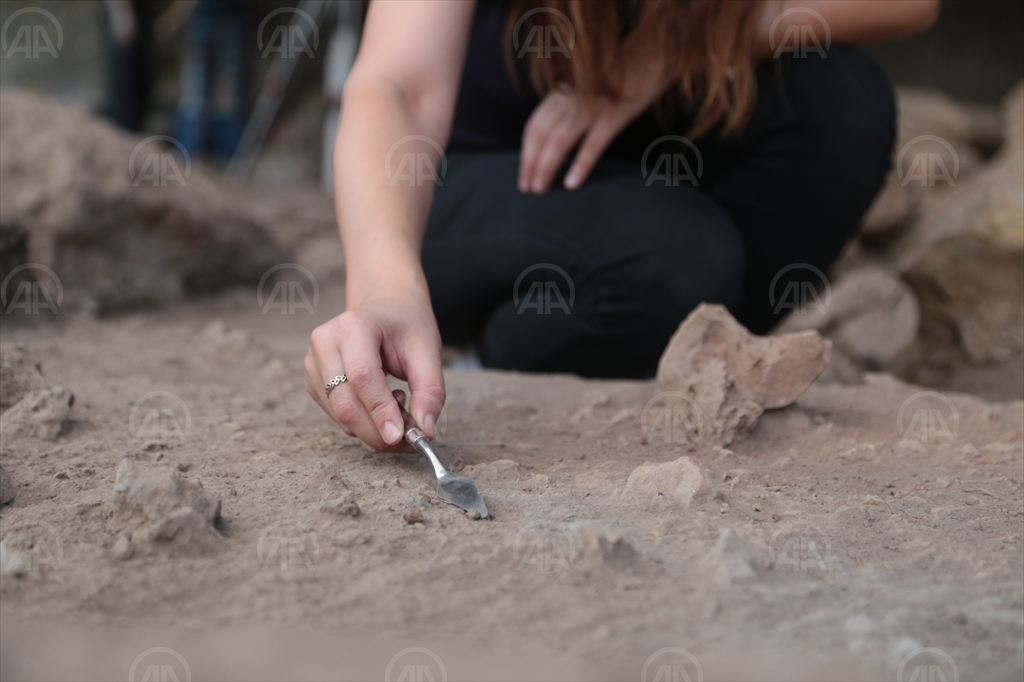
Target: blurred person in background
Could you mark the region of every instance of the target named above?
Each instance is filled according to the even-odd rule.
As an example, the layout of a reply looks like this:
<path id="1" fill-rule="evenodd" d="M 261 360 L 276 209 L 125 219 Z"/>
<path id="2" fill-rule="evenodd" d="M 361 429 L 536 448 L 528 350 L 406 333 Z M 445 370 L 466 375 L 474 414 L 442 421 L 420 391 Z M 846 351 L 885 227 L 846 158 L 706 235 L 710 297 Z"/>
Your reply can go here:
<path id="1" fill-rule="evenodd" d="M 105 96 L 100 113 L 122 127 L 134 131 L 142 131 L 149 105 L 151 74 L 151 45 L 154 1 L 149 0 L 105 0 L 101 14 L 101 40 L 103 45 L 106 71 Z"/>
<path id="2" fill-rule="evenodd" d="M 592 377 L 651 377 L 669 338 L 689 312 L 701 302 L 722 303 L 754 333 L 765 333 L 782 317 L 769 301 L 769 288 L 787 266 L 804 263 L 826 271 L 855 231 L 888 172 L 895 133 L 894 92 L 880 68 L 853 44 L 901 37 L 929 28 L 937 18 L 937 1 L 640 0 L 372 2 L 358 57 L 346 84 L 334 158 L 335 195 L 347 269 L 346 311 L 313 331 L 305 364 L 307 391 L 344 430 L 379 450 L 402 450 L 403 414 L 386 381 L 387 373 L 409 382 L 411 418 L 431 437 L 445 397 L 440 344 L 474 345 L 483 366 L 524 371 L 569 372 Z M 423 183 L 400 180 L 386 166 L 397 146 L 416 138 L 431 141 L 416 148 L 446 173 Z M 664 135 L 677 136 L 671 168 L 658 171 L 647 156 Z M 552 310 L 524 310 L 522 297 L 538 284 L 555 296 Z M 550 283 L 549 263 L 558 266 L 567 281 Z"/>
<path id="3" fill-rule="evenodd" d="M 238 145 L 247 118 L 249 73 L 246 37 L 248 26 L 247 16 L 241 0 L 174 0 L 156 20 L 155 31 L 158 38 L 168 40 L 183 29 L 184 35 L 179 101 L 175 119 L 173 135 L 192 156 L 197 158 L 210 149 L 218 160 L 225 161 L 231 157 Z"/>

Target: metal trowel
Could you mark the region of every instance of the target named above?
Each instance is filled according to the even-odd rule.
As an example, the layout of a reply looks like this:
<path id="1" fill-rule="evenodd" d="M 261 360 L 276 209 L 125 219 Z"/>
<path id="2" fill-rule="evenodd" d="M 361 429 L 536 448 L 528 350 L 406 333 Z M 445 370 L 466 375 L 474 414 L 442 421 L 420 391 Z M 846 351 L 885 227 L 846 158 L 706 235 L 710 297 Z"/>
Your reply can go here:
<path id="1" fill-rule="evenodd" d="M 408 429 L 405 434 L 406 441 L 429 458 L 433 466 L 437 479 L 437 495 L 442 499 L 468 512 L 476 512 L 480 518 L 488 518 L 488 510 L 473 480 L 451 474 L 440 462 L 423 431 L 414 426 Z"/>

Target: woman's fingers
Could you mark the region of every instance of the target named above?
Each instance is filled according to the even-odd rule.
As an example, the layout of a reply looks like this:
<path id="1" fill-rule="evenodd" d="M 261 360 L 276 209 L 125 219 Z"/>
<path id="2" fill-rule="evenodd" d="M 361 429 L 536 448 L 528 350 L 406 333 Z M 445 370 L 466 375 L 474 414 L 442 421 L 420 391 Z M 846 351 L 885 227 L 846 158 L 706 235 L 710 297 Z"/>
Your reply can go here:
<path id="1" fill-rule="evenodd" d="M 579 116 L 561 119 L 545 140 L 545 146 L 541 153 L 535 166 L 531 189 L 536 193 L 543 193 L 548 191 L 559 168 L 566 158 L 572 147 L 576 145 L 587 128 L 587 122 Z"/>
<path id="2" fill-rule="evenodd" d="M 345 394 L 354 394 L 363 409 L 369 414 L 381 440 L 388 445 L 400 444 L 403 436 L 403 418 L 386 379 L 381 358 L 381 337 L 372 333 L 362 321 L 343 315 L 339 320 L 339 338 L 344 341 L 341 350 L 344 372 L 349 380 L 338 388 L 349 387 Z M 358 429 L 353 429 L 362 437 Z"/>
<path id="3" fill-rule="evenodd" d="M 536 170 L 541 154 L 546 147 L 548 138 L 556 129 L 561 121 L 571 115 L 574 105 L 570 95 L 560 92 L 552 92 L 547 95 L 532 113 L 524 129 L 522 143 L 518 185 L 520 192 L 525 193 L 543 191 L 535 188 L 542 186 L 537 182 Z"/>
<path id="4" fill-rule="evenodd" d="M 437 345 L 421 340 L 409 340 L 405 354 L 405 371 L 411 394 L 409 405 L 409 411 L 417 425 L 424 431 L 428 438 L 434 438 L 436 425 L 446 399 L 445 387 L 440 354 Z"/>
<path id="5" fill-rule="evenodd" d="M 599 159 L 611 142 L 620 131 L 625 123 L 616 119 L 613 114 L 609 112 L 599 116 L 587 133 L 577 152 L 574 160 L 564 179 L 564 185 L 567 189 L 574 190 L 582 186 Z"/>

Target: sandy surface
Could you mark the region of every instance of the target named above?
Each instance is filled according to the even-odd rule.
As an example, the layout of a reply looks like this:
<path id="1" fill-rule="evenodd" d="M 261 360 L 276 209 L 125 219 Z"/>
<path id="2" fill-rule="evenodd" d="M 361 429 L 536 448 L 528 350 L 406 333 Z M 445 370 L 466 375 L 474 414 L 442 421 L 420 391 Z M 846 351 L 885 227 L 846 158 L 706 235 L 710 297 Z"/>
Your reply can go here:
<path id="1" fill-rule="evenodd" d="M 885 375 L 871 375 L 865 385 L 816 384 L 791 408 L 766 413 L 749 436 L 725 450 L 694 451 L 664 426 L 665 401 L 652 382 L 598 381 L 492 372 L 447 372 L 449 394 L 438 451 L 452 469 L 476 479 L 494 518 L 477 522 L 435 498 L 429 464 L 414 456 L 378 455 L 341 433 L 304 394 L 300 370 L 309 330 L 340 302 L 340 291 L 326 290 L 315 316 L 262 314 L 249 293 L 167 311 L 104 321 L 67 317 L 58 324 L 3 327 L 3 343 L 23 342 L 42 363 L 46 379 L 75 393 L 72 427 L 56 441 L 5 440 L 1 463 L 15 482 L 16 500 L 0 511 L 4 541 L 32 549 L 30 570 L 0 581 L 0 675 L 5 679 L 142 679 L 157 658 L 180 679 L 662 679 L 1021 679 L 1024 671 L 1024 517 L 1022 446 L 1024 403 L 994 403 L 961 394 L 930 395 Z M 150 464 L 171 464 L 221 499 L 223 519 L 214 545 L 132 543 L 132 558 L 117 558 L 114 544 L 134 529 L 112 513 L 114 472 L 125 456 Z M 687 506 L 671 495 L 631 496 L 622 490 L 637 465 L 672 461 L 687 455 L 706 472 L 703 491 Z M 321 506 L 346 494 L 359 505 L 356 517 Z M 422 511 L 423 523 L 408 524 L 403 517 L 411 507 Z"/>

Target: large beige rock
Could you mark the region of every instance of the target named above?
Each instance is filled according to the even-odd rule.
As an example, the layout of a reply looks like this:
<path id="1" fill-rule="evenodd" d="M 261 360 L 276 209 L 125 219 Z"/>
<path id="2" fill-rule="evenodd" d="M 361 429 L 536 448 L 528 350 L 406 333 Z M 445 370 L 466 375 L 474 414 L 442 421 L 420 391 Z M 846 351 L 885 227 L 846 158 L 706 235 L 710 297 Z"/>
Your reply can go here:
<path id="1" fill-rule="evenodd" d="M 778 331 L 784 333 L 811 330 L 817 331 L 832 340 L 835 350 L 867 370 L 886 369 L 892 371 L 907 357 L 917 336 L 920 318 L 920 310 L 915 296 L 908 286 L 894 273 L 878 265 L 867 265 L 850 270 L 839 277 L 831 289 L 831 296 L 827 307 L 813 306 L 793 313 L 779 326 Z"/>
<path id="2" fill-rule="evenodd" d="M 658 390 L 686 395 L 699 409 L 702 428 L 699 440 L 702 445 L 726 445 L 751 428 L 765 409 L 775 409 L 791 405 L 828 366 L 831 343 L 815 331 L 809 331 L 772 337 L 756 337 L 738 323 L 721 305 L 702 304 L 685 319 L 670 341 L 659 363 L 657 377 Z"/>
<path id="3" fill-rule="evenodd" d="M 947 192 L 930 194 L 924 201 L 921 216 L 892 248 L 890 257 L 919 298 L 922 310 L 921 343 L 925 353 L 947 362 L 954 351 L 964 354 L 970 362 L 979 363 L 1004 360 L 1020 352 L 1024 342 L 1024 139 L 1024 83 L 1007 96 L 1004 105 L 1005 143 L 993 160 Z"/>
<path id="4" fill-rule="evenodd" d="M 78 108 L 26 92 L 6 89 L 0 102 L 0 198 L 6 221 L 28 230 L 28 261 L 44 265 L 57 272 L 68 300 L 93 304 L 99 312 L 176 300 L 234 283 L 257 283 L 271 266 L 289 261 L 243 198 L 225 187 L 197 163 L 188 164 L 168 153 L 167 142 L 128 134 Z"/>
<path id="5" fill-rule="evenodd" d="M 980 163 L 979 150 L 993 150 L 1001 143 L 1003 134 L 995 107 L 960 103 L 937 91 L 902 87 L 897 90 L 898 125 L 893 154 L 894 167 L 864 219 L 861 232 L 868 235 L 885 234 L 909 224 L 918 216 L 924 196 L 949 189 L 948 182 L 920 183 L 915 175 L 922 169 L 914 165 L 916 159 L 927 159 L 931 154 L 941 159 L 954 184 L 971 175 Z"/>

